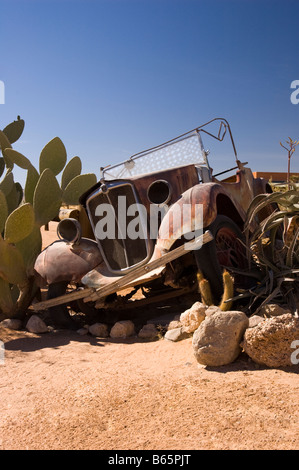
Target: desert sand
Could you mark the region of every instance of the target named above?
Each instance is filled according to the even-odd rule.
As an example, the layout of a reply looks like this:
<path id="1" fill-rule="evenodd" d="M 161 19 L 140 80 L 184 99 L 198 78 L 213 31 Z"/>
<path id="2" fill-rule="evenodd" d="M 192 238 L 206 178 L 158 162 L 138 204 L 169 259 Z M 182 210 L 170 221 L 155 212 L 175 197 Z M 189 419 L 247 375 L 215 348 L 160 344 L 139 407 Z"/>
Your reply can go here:
<path id="1" fill-rule="evenodd" d="M 60 330 L 38 335 L 23 331 L 16 331 L 0 328 L 0 340 L 4 342 L 4 360 L 0 367 L 0 386 L 1 398 L 0 421 L 0 449 L 7 450 L 183 450 L 299 449 L 299 366 L 283 369 L 268 369 L 253 363 L 244 353 L 233 364 L 216 368 L 208 368 L 197 363 L 193 354 L 191 337 L 175 343 L 162 339 L 148 342 L 135 336 L 124 340 L 79 335 L 76 331 Z M 57 235 L 50 223 L 50 231 L 43 234 L 45 246 Z"/>

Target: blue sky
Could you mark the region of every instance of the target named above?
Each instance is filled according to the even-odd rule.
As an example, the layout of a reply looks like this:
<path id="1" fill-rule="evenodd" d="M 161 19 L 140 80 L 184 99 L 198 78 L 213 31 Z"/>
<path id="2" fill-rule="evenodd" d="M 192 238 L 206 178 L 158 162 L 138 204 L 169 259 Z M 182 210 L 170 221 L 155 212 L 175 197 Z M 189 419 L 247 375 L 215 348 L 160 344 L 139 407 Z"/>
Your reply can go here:
<path id="1" fill-rule="evenodd" d="M 0 23 L 1 55 L 0 79 L 5 83 L 5 104 L 0 104 L 0 129 L 20 115 L 25 121 L 25 130 L 20 140 L 12 146 L 28 157 L 37 167 L 40 152 L 45 144 L 55 136 L 59 136 L 65 144 L 69 159 L 76 155 L 81 158 L 84 172 L 94 172 L 99 176 L 99 167 L 122 161 L 137 152 L 161 143 L 189 130 L 215 117 L 224 117 L 230 122 L 240 161 L 249 161 L 249 166 L 256 171 L 287 171 L 286 153 L 278 143 L 288 138 L 299 139 L 299 105 L 290 103 L 291 81 L 299 80 L 298 39 L 299 0 L 6 0 L 2 0 Z M 215 146 L 213 141 L 205 140 L 205 144 L 211 151 L 211 163 L 215 170 L 223 170 L 235 164 L 230 145 Z M 299 149 L 292 159 L 291 171 L 299 171 Z M 22 181 L 23 173 L 16 170 L 17 178 Z"/>

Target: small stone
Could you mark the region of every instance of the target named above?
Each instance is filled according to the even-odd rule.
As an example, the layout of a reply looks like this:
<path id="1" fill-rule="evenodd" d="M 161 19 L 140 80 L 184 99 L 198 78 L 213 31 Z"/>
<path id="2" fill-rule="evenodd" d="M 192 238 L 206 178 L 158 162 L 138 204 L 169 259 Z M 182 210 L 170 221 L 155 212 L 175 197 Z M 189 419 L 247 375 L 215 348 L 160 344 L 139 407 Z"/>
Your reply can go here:
<path id="1" fill-rule="evenodd" d="M 247 327 L 252 328 L 253 328 L 259 324 L 259 323 L 264 321 L 264 318 L 261 317 L 257 315 L 254 315 L 249 318 L 249 326 Z"/>
<path id="2" fill-rule="evenodd" d="M 182 327 L 178 328 L 175 328 L 167 331 L 164 336 L 164 339 L 175 342 L 188 338 L 191 335 Z"/>
<path id="3" fill-rule="evenodd" d="M 81 328 L 77 330 L 77 334 L 81 335 L 79 336 L 84 336 L 84 335 L 88 334 L 88 328 L 84 328 L 86 327 L 82 328 Z"/>
<path id="4" fill-rule="evenodd" d="M 182 325 L 180 321 L 178 320 L 174 320 L 170 322 L 167 328 L 167 330 L 169 330 L 182 327 Z"/>
<path id="5" fill-rule="evenodd" d="M 135 334 L 135 327 L 132 321 L 128 320 L 123 320 L 125 321 L 120 321 L 115 323 L 113 327 L 111 328 L 110 335 L 113 338 L 125 338 L 131 336 Z"/>
<path id="6" fill-rule="evenodd" d="M 203 303 L 199 302 L 195 302 L 190 309 L 189 309 L 182 313 L 180 317 L 180 321 L 186 333 L 190 333 L 194 332 L 205 318 L 205 313 L 207 309 L 207 308 Z"/>
<path id="7" fill-rule="evenodd" d="M 217 306 L 209 306 L 206 310 L 205 314 L 206 316 L 207 317 L 212 315 L 217 312 L 222 313 L 220 312 L 224 312 Z"/>
<path id="8" fill-rule="evenodd" d="M 159 335 L 159 331 L 154 324 L 150 323 L 145 325 L 144 325 L 140 331 L 139 330 L 138 337 L 139 337 L 143 339 L 156 339 Z"/>
<path id="9" fill-rule="evenodd" d="M 89 333 L 94 336 L 98 337 L 102 337 L 105 338 L 109 336 L 108 327 L 106 324 L 102 323 L 96 323 L 94 324 L 89 326 L 88 329 Z"/>
<path id="10" fill-rule="evenodd" d="M 22 329 L 22 321 L 18 319 L 9 318 L 4 320 L 0 323 L 0 326 L 2 326 L 2 327 L 14 330 L 18 330 Z"/>
<path id="11" fill-rule="evenodd" d="M 26 329 L 30 332 L 32 333 L 39 334 L 48 332 L 48 328 L 44 321 L 39 317 L 36 315 L 32 315 L 28 321 L 26 325 Z"/>
<path id="12" fill-rule="evenodd" d="M 274 316 L 278 316 L 291 313 L 289 308 L 286 308 L 280 305 L 276 304 L 268 304 L 264 306 L 258 311 L 258 315 L 262 317 L 267 317 L 269 318 Z"/>

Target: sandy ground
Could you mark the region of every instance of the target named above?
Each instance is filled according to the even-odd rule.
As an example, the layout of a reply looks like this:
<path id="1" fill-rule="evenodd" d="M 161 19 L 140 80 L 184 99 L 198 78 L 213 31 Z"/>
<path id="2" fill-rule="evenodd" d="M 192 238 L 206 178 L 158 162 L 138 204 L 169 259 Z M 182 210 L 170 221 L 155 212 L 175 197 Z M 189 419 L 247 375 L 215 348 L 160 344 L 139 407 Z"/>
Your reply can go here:
<path id="1" fill-rule="evenodd" d="M 234 363 L 224 367 L 211 369 L 198 364 L 193 355 L 191 338 L 175 343 L 162 339 L 152 342 L 147 342 L 136 337 L 125 340 L 101 339 L 90 336 L 80 336 L 75 332 L 63 330 L 41 335 L 36 335 L 23 331 L 16 332 L 0 328 L 0 338 L 5 344 L 4 363 L 0 365 L 0 386 L 1 398 L 0 421 L 0 449 L 7 450 L 85 449 L 110 450 L 158 450 L 293 449 L 299 449 L 299 382 L 298 378 L 299 366 L 287 369 L 269 369 L 258 366 L 251 362 L 246 355 L 242 355 Z M 45 232 L 45 242 L 53 234 Z"/>

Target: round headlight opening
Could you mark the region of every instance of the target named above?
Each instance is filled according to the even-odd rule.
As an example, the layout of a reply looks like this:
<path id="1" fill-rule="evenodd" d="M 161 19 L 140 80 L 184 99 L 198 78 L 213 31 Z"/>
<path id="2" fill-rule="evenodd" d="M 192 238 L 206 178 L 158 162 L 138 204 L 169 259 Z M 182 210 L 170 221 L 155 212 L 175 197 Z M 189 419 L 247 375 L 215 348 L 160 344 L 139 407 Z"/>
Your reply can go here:
<path id="1" fill-rule="evenodd" d="M 67 218 L 60 221 L 57 227 L 57 233 L 59 238 L 69 243 L 79 243 L 82 235 L 81 225 L 78 221 L 78 220 L 71 218 Z"/>
<path id="2" fill-rule="evenodd" d="M 164 180 L 158 180 L 151 183 L 151 184 L 148 189 L 148 197 L 149 201 L 153 204 L 160 205 L 165 204 L 170 201 L 171 195 L 171 188 L 168 182 Z"/>

